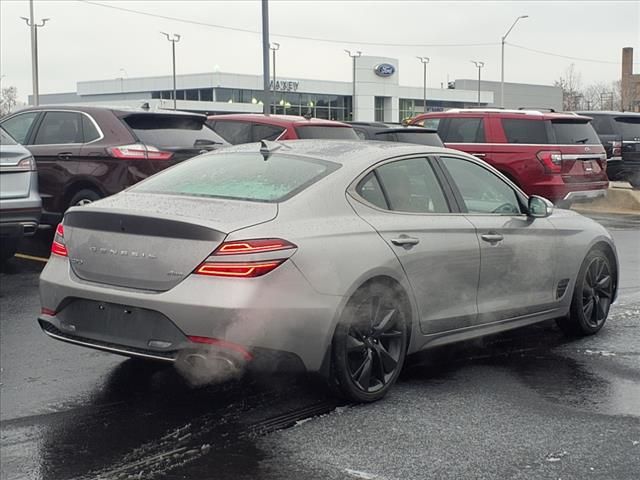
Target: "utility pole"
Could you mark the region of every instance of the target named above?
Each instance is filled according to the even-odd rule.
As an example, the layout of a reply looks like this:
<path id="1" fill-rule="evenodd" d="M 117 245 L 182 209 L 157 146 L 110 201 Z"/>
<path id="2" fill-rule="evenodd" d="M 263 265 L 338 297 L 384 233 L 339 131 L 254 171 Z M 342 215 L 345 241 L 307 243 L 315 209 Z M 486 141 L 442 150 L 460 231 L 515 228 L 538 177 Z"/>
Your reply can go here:
<path id="1" fill-rule="evenodd" d="M 41 23 L 35 23 L 34 16 L 34 7 L 33 0 L 30 0 L 30 18 L 22 17 L 30 28 L 31 38 L 32 62 L 32 72 L 33 94 L 33 106 L 39 106 L 39 84 L 38 61 L 38 50 L 37 29 L 43 27 L 50 19 L 48 18 L 42 19 Z"/>
<path id="2" fill-rule="evenodd" d="M 269 86 L 269 81 L 270 77 L 269 70 L 269 23 L 268 4 L 268 0 L 262 0 L 262 40 L 263 62 L 263 88 L 264 92 L 263 113 L 268 116 L 271 106 L 271 92 Z"/>
<path id="3" fill-rule="evenodd" d="M 356 59 L 362 55 L 362 51 L 351 51 L 346 49 L 344 50 L 353 60 L 353 64 L 352 87 L 352 116 L 351 120 L 356 122 L 356 63 Z"/>
<path id="4" fill-rule="evenodd" d="M 276 80 L 277 82 L 276 73 L 276 51 L 280 49 L 280 44 L 276 42 L 272 42 L 270 45 L 270 49 L 272 50 L 272 54 L 273 76 L 273 104 L 274 108 L 273 113 L 276 114 L 276 106 L 277 98 L 276 100 L 277 95 Z"/>
<path id="5" fill-rule="evenodd" d="M 426 101 L 427 99 L 427 65 L 431 59 L 429 57 L 417 56 L 416 58 L 420 60 L 423 65 L 423 113 L 426 113 L 427 105 Z"/>
<path id="6" fill-rule="evenodd" d="M 484 66 L 486 64 L 482 61 L 476 61 L 472 60 L 471 62 L 475 64 L 475 65 L 478 69 L 478 90 L 477 105 L 480 106 L 481 102 L 480 96 L 481 94 L 481 70 Z"/>
<path id="7" fill-rule="evenodd" d="M 167 40 L 171 42 L 172 46 L 172 58 L 173 92 L 173 109 L 176 110 L 177 108 L 176 81 L 176 73 L 175 50 L 175 44 L 180 41 L 181 35 L 177 34 L 173 34 L 169 35 L 168 33 L 162 32 L 161 33 L 166 36 Z"/>
<path id="8" fill-rule="evenodd" d="M 521 19 L 528 18 L 528 15 L 523 15 L 518 17 L 517 17 L 509 29 L 501 39 L 501 91 L 500 104 L 501 108 L 504 108 L 504 59 L 505 45 L 506 39 L 509 34 L 515 26 L 517 22 Z"/>

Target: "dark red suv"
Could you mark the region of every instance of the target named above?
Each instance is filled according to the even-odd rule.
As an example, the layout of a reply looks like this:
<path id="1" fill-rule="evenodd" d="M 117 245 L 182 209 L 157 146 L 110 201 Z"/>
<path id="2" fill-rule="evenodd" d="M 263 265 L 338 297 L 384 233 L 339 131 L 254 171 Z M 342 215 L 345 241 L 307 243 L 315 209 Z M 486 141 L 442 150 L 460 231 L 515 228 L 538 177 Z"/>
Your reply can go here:
<path id="1" fill-rule="evenodd" d="M 590 118 L 568 113 L 545 112 L 528 110 L 478 109 L 455 109 L 444 112 L 421 114 L 411 120 L 410 124 L 436 129 L 447 147 L 467 152 L 484 160 L 500 171 L 529 195 L 539 195 L 547 198 L 555 203 L 568 204 L 572 202 L 605 196 L 608 185 L 606 166 L 606 152 L 590 122 Z"/>
<path id="2" fill-rule="evenodd" d="M 114 109 L 102 107 L 52 106 L 27 108 L 2 119 L 0 123 L 17 141 L 29 149 L 36 161 L 40 194 L 43 202 L 43 223 L 55 224 L 68 207 L 88 203 L 118 192 L 155 173 L 176 163 L 228 143 L 207 126 L 204 115 L 161 110 L 151 111 L 140 109 Z"/>
<path id="3" fill-rule="evenodd" d="M 260 114 L 227 114 L 210 116 L 207 122 L 210 127 L 231 144 L 237 144 L 257 142 L 261 140 L 327 139 L 359 140 L 356 133 L 350 125 L 336 121 L 290 115 L 272 115 L 268 116 Z"/>

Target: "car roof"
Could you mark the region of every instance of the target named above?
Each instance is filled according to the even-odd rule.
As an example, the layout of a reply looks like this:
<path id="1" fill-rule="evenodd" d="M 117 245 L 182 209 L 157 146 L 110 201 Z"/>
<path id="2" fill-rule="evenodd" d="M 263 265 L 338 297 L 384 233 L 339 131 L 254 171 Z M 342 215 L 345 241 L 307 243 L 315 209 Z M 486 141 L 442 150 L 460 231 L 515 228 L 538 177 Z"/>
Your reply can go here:
<path id="1" fill-rule="evenodd" d="M 259 152 L 263 143 L 269 147 L 272 153 L 292 155 L 336 163 L 343 165 L 352 165 L 357 168 L 364 168 L 381 160 L 389 158 L 411 155 L 422 155 L 447 153 L 469 158 L 469 155 L 457 150 L 424 145 L 396 142 L 377 141 L 343 140 L 311 139 L 307 140 L 292 140 L 269 142 L 252 143 L 230 146 L 212 153 L 212 155 L 227 153 Z"/>
<path id="2" fill-rule="evenodd" d="M 41 105 L 28 107 L 13 113 L 21 113 L 31 111 L 61 111 L 59 110 L 78 111 L 89 114 L 101 112 L 110 111 L 121 117 L 133 114 L 140 115 L 165 115 L 198 118 L 205 119 L 205 115 L 201 114 L 174 110 L 133 108 L 118 106 L 107 106 L 85 105 L 80 104 L 60 105 L 55 104 L 53 105 Z"/>
<path id="3" fill-rule="evenodd" d="M 640 117 L 640 112 L 620 111 L 579 111 L 578 114 L 586 116 L 598 115 L 621 116 Z"/>
<path id="4" fill-rule="evenodd" d="M 352 128 L 349 124 L 332 120 L 313 118 L 306 119 L 306 117 L 293 115 L 277 115 L 251 114 L 221 114 L 219 115 L 212 115 L 207 118 L 210 120 L 216 120 L 249 121 L 285 127 L 296 126 L 318 126 L 341 127 Z"/>
<path id="5" fill-rule="evenodd" d="M 440 112 L 431 112 L 417 115 L 415 118 L 423 118 L 443 116 L 470 115 L 484 114 L 510 118 L 520 118 L 524 116 L 541 120 L 568 119 L 575 119 L 584 121 L 588 121 L 589 117 L 585 116 L 581 116 L 574 112 L 566 112 L 544 111 L 532 109 L 512 109 L 490 108 L 473 108 L 461 109 L 455 108 Z"/>

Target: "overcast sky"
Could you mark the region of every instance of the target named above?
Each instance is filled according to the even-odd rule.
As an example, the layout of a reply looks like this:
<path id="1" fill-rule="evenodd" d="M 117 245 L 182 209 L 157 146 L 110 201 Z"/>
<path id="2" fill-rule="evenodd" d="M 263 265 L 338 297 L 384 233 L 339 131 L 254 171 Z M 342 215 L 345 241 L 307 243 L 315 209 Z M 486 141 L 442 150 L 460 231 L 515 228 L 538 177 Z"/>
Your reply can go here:
<path id="1" fill-rule="evenodd" d="M 432 58 L 428 68 L 429 87 L 438 88 L 449 79 L 475 78 L 477 71 L 470 60 L 484 60 L 483 79 L 500 80 L 500 39 L 518 15 L 530 15 L 515 27 L 507 41 L 519 46 L 576 59 L 548 55 L 506 45 L 506 81 L 552 84 L 572 62 L 582 76 L 582 84 L 619 80 L 621 49 L 627 45 L 635 48 L 635 70 L 640 73 L 640 1 L 546 1 L 536 2 L 514 1 L 439 2 L 390 0 L 382 1 L 280 1 L 270 0 L 270 26 L 273 40 L 282 44 L 277 59 L 278 77 L 293 79 L 301 78 L 351 80 L 351 62 L 342 49 L 349 48 L 360 50 L 365 54 L 399 58 L 400 85 L 422 85 L 422 66 L 415 56 L 422 55 Z M 76 81 L 171 74 L 170 44 L 159 31 L 180 33 L 183 38 L 177 46 L 177 73 L 218 72 L 261 74 L 261 2 L 247 0 L 225 1 L 153 1 L 77 1 L 35 0 L 35 19 L 51 18 L 39 32 L 40 93 L 75 91 Z M 0 5 L 0 65 L 3 87 L 15 85 L 22 100 L 32 92 L 29 29 L 20 17 L 29 15 L 28 0 L 1 0 Z M 243 32 L 152 17 L 101 6 L 97 3 L 215 25 L 258 32 Z M 333 42 L 287 38 L 286 35 L 325 39 Z"/>

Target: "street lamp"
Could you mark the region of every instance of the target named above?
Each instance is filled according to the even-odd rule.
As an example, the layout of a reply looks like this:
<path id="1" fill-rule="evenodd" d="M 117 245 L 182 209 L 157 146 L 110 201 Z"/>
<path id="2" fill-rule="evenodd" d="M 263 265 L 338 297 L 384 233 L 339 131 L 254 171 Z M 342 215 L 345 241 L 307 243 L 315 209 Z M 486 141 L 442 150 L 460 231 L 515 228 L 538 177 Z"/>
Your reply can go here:
<path id="1" fill-rule="evenodd" d="M 34 11 L 33 0 L 30 0 L 30 18 L 22 17 L 30 28 L 31 32 L 32 62 L 33 101 L 34 106 L 39 106 L 39 86 L 38 63 L 38 50 L 37 29 L 45 26 L 45 23 L 51 19 L 47 18 L 41 19 L 41 23 L 35 23 L 34 18 Z"/>
<path id="2" fill-rule="evenodd" d="M 481 70 L 484 66 L 486 64 L 482 61 L 476 61 L 472 60 L 471 62 L 475 64 L 475 65 L 478 69 L 478 92 L 477 105 L 479 106 L 481 102 L 480 103 L 481 85 Z"/>
<path id="3" fill-rule="evenodd" d="M 272 42 L 269 47 L 272 51 L 273 78 L 273 97 L 274 115 L 276 112 L 276 56 L 276 51 L 280 49 L 280 44 L 276 42 Z"/>
<path id="4" fill-rule="evenodd" d="M 346 49 L 344 50 L 353 60 L 353 66 L 352 89 L 352 121 L 356 121 L 356 59 L 362 55 L 362 51 L 351 51 Z"/>
<path id="5" fill-rule="evenodd" d="M 178 109 L 177 108 L 176 85 L 176 74 L 175 51 L 175 44 L 180 41 L 181 35 L 177 34 L 173 34 L 169 35 L 170 34 L 163 32 L 159 32 L 166 36 L 167 40 L 171 42 L 172 46 L 172 55 L 173 77 L 173 96 L 174 110 Z"/>
<path id="6" fill-rule="evenodd" d="M 501 39 L 501 89 L 500 106 L 504 109 L 504 60 L 505 42 L 507 37 L 512 30 L 520 19 L 528 18 L 528 15 L 523 15 L 517 17 L 509 29 Z"/>
<path id="7" fill-rule="evenodd" d="M 420 60 L 423 65 L 423 113 L 426 113 L 427 83 L 427 65 L 431 59 L 429 57 L 417 56 L 416 58 Z"/>

